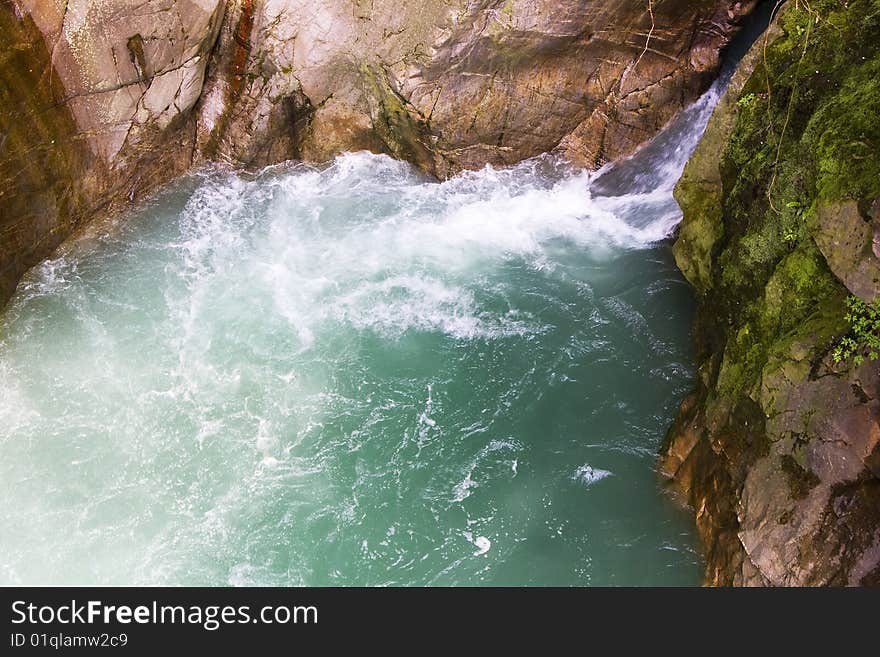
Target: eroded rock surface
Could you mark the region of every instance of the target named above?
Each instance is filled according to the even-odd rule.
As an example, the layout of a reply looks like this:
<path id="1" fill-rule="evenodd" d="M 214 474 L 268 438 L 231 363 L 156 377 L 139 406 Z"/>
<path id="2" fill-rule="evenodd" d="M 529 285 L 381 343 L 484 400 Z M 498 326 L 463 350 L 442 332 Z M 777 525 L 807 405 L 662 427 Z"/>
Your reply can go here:
<path id="1" fill-rule="evenodd" d="M 0 6 L 0 190 L 0 303 L 5 303 L 24 271 L 45 257 L 78 226 L 149 191 L 185 170 L 192 163 L 195 133 L 191 110 L 200 96 L 204 74 L 225 11 L 222 0 L 5 0 Z"/>
<path id="2" fill-rule="evenodd" d="M 860 213 L 856 200 L 821 204 L 817 209 L 817 220 L 816 243 L 834 274 L 839 278 L 854 295 L 870 303 L 880 297 L 880 259 L 877 246 L 880 242 L 880 214 L 876 211 L 880 203 L 874 203 L 873 217 L 869 220 Z"/>
<path id="3" fill-rule="evenodd" d="M 220 60 L 205 96 L 200 137 L 210 155 L 217 154 L 229 160 L 262 163 L 270 159 L 267 142 L 277 136 L 289 142 L 290 153 L 317 161 L 354 147 L 386 151 L 441 176 L 490 163 L 508 164 L 558 148 L 573 160 L 590 168 L 630 153 L 701 92 L 717 70 L 719 51 L 755 2 L 691 2 L 680 0 L 607 3 L 587 0 L 449 0 L 429 3 L 292 0 L 263 1 L 232 2 L 221 39 Z"/>

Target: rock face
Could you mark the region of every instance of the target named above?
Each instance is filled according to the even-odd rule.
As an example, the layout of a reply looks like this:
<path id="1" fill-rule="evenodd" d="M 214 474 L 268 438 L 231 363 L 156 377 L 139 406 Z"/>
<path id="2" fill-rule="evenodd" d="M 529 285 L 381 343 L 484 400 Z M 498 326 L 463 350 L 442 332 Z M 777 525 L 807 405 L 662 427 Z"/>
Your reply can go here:
<path id="1" fill-rule="evenodd" d="M 487 164 L 507 164 L 554 149 L 591 168 L 631 153 L 704 89 L 715 72 L 720 51 L 757 0 L 627 0 L 611 3 L 595 0 L 447 0 L 427 2 L 392 0 L 4 0 L 0 5 L 0 180 L 0 305 L 6 300 L 24 271 L 49 254 L 69 234 L 92 217 L 118 208 L 200 161 L 215 160 L 256 167 L 291 158 L 323 161 L 344 150 L 369 149 L 404 158 L 441 177 Z"/>
<path id="2" fill-rule="evenodd" d="M 856 297 L 868 303 L 880 297 L 880 110 L 880 8 L 878 0 L 819 1 L 788 4 L 745 59 L 675 191 L 685 216 L 674 250 L 677 263 L 698 292 L 699 305 L 695 331 L 700 369 L 698 389 L 685 401 L 664 445 L 659 468 L 674 490 L 693 507 L 707 554 L 706 582 L 718 585 L 880 585 L 880 361 L 833 358 L 834 349 L 850 331 L 845 300 Z"/>
<path id="3" fill-rule="evenodd" d="M 133 0 L 7 0 L 0 4 L 0 30 L 4 36 L 0 52 L 0 304 L 5 303 L 23 273 L 46 256 L 80 224 L 125 203 L 185 170 L 192 163 L 195 129 L 191 111 L 200 94 L 207 63 L 225 11 L 221 0 L 154 0 L 146 3 Z"/>
<path id="4" fill-rule="evenodd" d="M 590 168 L 630 153 L 701 92 L 717 69 L 719 50 L 755 3 L 675 0 L 608 3 L 588 0 L 449 0 L 431 3 L 376 1 L 308 0 L 250 1 L 231 3 L 221 39 L 219 63 L 209 82 L 200 119 L 200 143 L 208 156 L 261 165 L 281 154 L 323 160 L 343 150 L 362 148 L 390 152 L 442 177 L 463 169 L 492 164 L 508 164 L 558 148 L 573 160 Z M 285 149 L 267 146 L 280 138 Z"/>

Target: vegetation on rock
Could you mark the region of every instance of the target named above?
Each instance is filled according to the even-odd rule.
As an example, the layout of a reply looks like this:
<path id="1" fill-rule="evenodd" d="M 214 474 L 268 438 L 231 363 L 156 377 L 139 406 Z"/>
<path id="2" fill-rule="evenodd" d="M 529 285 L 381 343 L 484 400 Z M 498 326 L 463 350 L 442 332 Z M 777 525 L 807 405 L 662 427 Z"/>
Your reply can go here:
<path id="1" fill-rule="evenodd" d="M 707 582 L 719 584 L 853 584 L 880 581 L 880 564 L 871 556 L 880 515 L 878 419 L 880 415 L 880 376 L 872 359 L 880 350 L 878 235 L 880 227 L 880 0 L 789 0 L 741 66 L 727 99 L 722 101 L 675 193 L 685 215 L 674 251 L 679 266 L 700 294 L 695 333 L 700 371 L 698 390 L 685 404 L 664 445 L 661 467 L 699 512 L 697 525 L 707 547 Z"/>
<path id="2" fill-rule="evenodd" d="M 851 328 L 850 334 L 843 337 L 833 352 L 833 357 L 836 362 L 843 362 L 851 357 L 857 365 L 862 363 L 866 354 L 872 360 L 877 360 L 880 355 L 880 301 L 869 304 L 854 296 L 850 296 L 847 300 L 847 306 L 849 310 L 845 317 Z"/>
<path id="3" fill-rule="evenodd" d="M 783 35 L 767 44 L 755 70 L 746 83 L 737 105 L 736 124 L 720 161 L 723 195 L 724 232 L 714 244 L 713 299 L 718 311 L 710 349 L 725 344 L 723 375 L 727 395 L 753 386 L 768 358 L 798 338 L 820 335 L 825 343 L 817 351 L 818 355 L 846 330 L 845 311 L 846 290 L 829 268 L 812 239 L 819 204 L 850 198 L 865 206 L 880 195 L 880 55 L 880 1 L 857 0 L 845 6 L 835 0 L 793 3 L 779 20 Z"/>

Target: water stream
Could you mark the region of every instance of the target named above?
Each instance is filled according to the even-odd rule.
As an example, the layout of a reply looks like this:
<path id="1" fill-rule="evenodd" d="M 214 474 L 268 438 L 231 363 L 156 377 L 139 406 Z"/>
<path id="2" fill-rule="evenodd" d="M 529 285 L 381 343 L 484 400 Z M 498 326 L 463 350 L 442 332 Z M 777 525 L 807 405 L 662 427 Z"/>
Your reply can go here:
<path id="1" fill-rule="evenodd" d="M 701 568 L 690 518 L 660 493 L 655 472 L 656 447 L 694 377 L 689 339 L 692 299 L 664 241 L 681 216 L 670 192 L 708 117 L 726 77 L 634 159 L 592 177 L 545 156 L 506 170 L 483 169 L 439 184 L 387 156 L 346 154 L 324 168 L 288 163 L 252 176 L 220 168 L 205 169 L 173 184 L 121 220 L 99 225 L 27 275 L 0 321 L 0 583 L 415 585 L 527 584 L 538 585 L 697 584 Z"/>

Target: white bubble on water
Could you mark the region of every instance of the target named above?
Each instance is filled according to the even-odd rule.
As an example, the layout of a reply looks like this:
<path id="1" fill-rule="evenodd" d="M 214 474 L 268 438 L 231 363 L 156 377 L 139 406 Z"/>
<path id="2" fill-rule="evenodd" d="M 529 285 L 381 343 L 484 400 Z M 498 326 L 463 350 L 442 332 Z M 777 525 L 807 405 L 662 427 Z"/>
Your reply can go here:
<path id="1" fill-rule="evenodd" d="M 608 477 L 614 474 L 610 471 L 594 467 L 588 464 L 584 464 L 578 468 L 573 476 L 574 479 L 588 486 Z"/>

